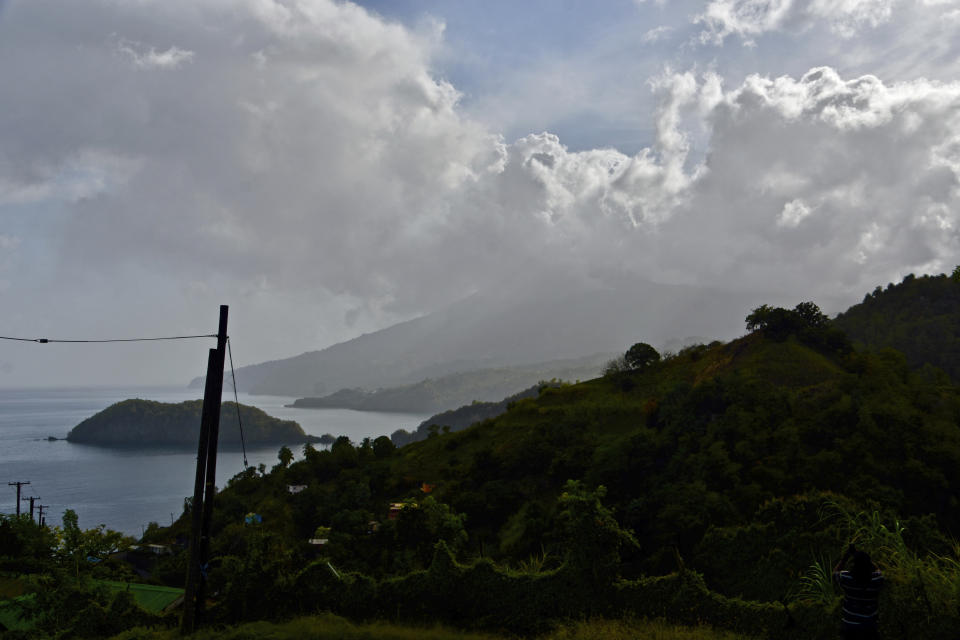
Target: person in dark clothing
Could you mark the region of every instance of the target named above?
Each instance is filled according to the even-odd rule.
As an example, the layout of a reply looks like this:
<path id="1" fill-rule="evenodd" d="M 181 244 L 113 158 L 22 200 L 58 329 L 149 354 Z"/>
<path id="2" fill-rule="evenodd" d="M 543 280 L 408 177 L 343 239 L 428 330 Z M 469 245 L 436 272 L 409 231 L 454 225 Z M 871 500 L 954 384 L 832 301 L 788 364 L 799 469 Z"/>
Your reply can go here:
<path id="1" fill-rule="evenodd" d="M 874 640 L 880 638 L 878 626 L 879 595 L 884 583 L 884 576 L 865 551 L 858 551 L 852 543 L 834 569 L 833 577 L 844 593 L 841 631 L 843 638 L 850 640 Z M 852 570 L 848 571 L 843 568 L 852 557 L 853 561 Z"/>

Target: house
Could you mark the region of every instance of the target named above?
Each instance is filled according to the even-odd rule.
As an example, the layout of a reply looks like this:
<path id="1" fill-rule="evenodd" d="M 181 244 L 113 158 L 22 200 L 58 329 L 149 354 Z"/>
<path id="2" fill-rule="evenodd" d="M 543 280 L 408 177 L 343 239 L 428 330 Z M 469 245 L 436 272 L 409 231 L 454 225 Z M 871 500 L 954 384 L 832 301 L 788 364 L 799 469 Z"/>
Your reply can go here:
<path id="1" fill-rule="evenodd" d="M 153 544 L 144 544 L 142 545 L 131 545 L 129 549 L 136 552 L 147 553 L 159 556 L 172 555 L 173 553 L 172 549 L 167 545 Z"/>
<path id="2" fill-rule="evenodd" d="M 388 519 L 395 520 L 401 511 L 408 508 L 418 508 L 418 504 L 411 501 L 399 502 L 390 503 L 388 513 Z"/>

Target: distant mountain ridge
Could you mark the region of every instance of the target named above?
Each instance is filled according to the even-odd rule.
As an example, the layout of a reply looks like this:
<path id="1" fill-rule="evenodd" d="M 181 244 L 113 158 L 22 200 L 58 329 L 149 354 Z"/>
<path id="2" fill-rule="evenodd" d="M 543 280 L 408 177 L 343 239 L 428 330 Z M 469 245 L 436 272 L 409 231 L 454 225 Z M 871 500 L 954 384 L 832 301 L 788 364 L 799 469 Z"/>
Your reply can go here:
<path id="1" fill-rule="evenodd" d="M 589 379 L 599 376 L 605 363 L 616 354 L 597 354 L 583 358 L 553 361 L 524 366 L 474 370 L 449 374 L 411 384 L 368 391 L 361 389 L 344 389 L 323 397 L 309 397 L 297 399 L 291 406 L 299 408 L 344 408 L 366 411 L 433 413 L 448 410 L 475 402 L 495 402 L 541 381 L 556 379 L 570 382 Z"/>
<path id="2" fill-rule="evenodd" d="M 727 292 L 682 285 L 667 285 L 619 276 L 594 279 L 558 273 L 520 278 L 501 287 L 480 292 L 439 311 L 317 351 L 236 369 L 238 389 L 251 393 L 299 397 L 325 395 L 344 388 L 374 389 L 414 383 L 428 378 L 475 369 L 507 367 L 618 351 L 640 340 L 656 345 L 690 336 L 733 337 L 742 333 L 743 311 L 763 302 L 779 302 L 776 296 Z"/>

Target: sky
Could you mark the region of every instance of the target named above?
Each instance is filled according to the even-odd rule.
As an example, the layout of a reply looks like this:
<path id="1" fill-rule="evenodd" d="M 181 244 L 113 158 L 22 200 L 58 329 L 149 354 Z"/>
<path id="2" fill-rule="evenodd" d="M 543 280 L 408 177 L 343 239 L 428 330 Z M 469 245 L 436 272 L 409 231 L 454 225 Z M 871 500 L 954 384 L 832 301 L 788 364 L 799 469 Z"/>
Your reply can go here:
<path id="1" fill-rule="evenodd" d="M 373 0 L 357 4 L 327 0 L 0 0 L 0 336 L 102 339 L 215 332 L 218 304 L 231 305 L 230 336 L 238 366 L 314 350 L 436 309 L 525 272 L 623 273 L 659 282 L 786 293 L 836 313 L 879 285 L 914 274 L 949 272 L 958 262 L 960 182 L 960 0 L 656 0 L 562 1 Z M 205 368 L 203 342 L 94 346 L 0 342 L 0 386 L 184 383 Z"/>

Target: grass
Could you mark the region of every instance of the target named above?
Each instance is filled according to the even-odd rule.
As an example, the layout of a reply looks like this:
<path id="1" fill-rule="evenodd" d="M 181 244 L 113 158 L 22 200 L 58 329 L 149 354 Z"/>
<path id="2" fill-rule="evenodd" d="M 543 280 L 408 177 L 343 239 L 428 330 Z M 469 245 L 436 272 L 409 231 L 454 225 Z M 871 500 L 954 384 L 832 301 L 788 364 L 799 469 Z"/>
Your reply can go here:
<path id="1" fill-rule="evenodd" d="M 326 614 L 317 616 L 299 618 L 283 623 L 255 622 L 219 630 L 202 630 L 190 637 L 196 640 L 430 640 L 506 640 L 507 636 L 461 631 L 443 627 L 422 628 L 378 622 L 355 624 L 337 616 Z M 625 619 L 627 620 L 593 620 L 565 624 L 537 640 L 751 640 L 746 636 L 714 630 L 708 627 L 682 627 L 659 621 Z M 116 636 L 112 640 L 174 640 L 181 638 L 177 630 L 157 630 L 133 629 Z"/>
<path id="2" fill-rule="evenodd" d="M 541 638 L 541 640 L 747 640 L 748 636 L 713 629 L 707 626 L 691 627 L 682 627 L 659 620 L 627 620 L 594 620 L 568 624 Z"/>

